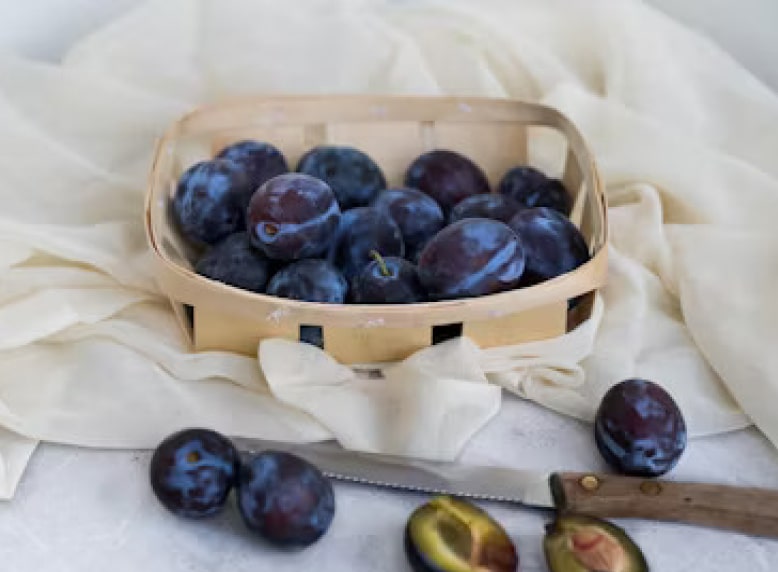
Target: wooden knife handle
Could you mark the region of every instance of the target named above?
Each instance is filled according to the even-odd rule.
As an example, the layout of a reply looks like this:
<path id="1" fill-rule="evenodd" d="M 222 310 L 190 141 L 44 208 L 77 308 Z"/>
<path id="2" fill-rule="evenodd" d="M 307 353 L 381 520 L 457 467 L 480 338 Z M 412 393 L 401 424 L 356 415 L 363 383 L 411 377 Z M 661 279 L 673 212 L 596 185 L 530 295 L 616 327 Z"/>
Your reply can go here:
<path id="1" fill-rule="evenodd" d="M 684 523 L 732 530 L 755 536 L 778 537 L 778 490 L 752 488 L 696 483 L 686 483 L 603 474 L 571 473 L 558 473 L 551 476 L 551 488 L 557 508 L 561 511 L 579 513 L 604 518 L 636 518 Z"/>

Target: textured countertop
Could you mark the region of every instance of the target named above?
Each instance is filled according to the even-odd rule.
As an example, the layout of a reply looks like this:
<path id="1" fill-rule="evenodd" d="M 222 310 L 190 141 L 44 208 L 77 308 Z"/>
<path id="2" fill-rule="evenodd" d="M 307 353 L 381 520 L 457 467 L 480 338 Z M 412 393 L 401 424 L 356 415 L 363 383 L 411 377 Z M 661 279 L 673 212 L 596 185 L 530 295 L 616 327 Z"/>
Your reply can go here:
<path id="1" fill-rule="evenodd" d="M 406 571 L 401 532 L 408 514 L 424 497 L 337 484 L 336 489 L 337 514 L 331 530 L 319 543 L 299 553 L 283 553 L 248 535 L 233 509 L 207 521 L 191 522 L 174 517 L 159 507 L 147 483 L 148 452 L 86 450 L 45 444 L 39 448 L 12 502 L 0 503 L 0 568 L 4 572 L 139 571 L 149 572 L 291 570 L 341 571 L 345 570 Z M 590 427 L 507 395 L 500 416 L 470 443 L 462 461 L 477 463 L 494 463 L 523 468 L 581 470 L 604 469 L 593 443 Z M 645 552 L 653 570 L 668 572 L 699 570 L 710 572 L 772 572 L 778 559 L 778 542 L 706 529 L 639 521 L 621 522 Z M 0 2 L 0 49 L 9 49 L 33 57 L 54 60 L 77 38 L 133 4 L 136 0 L 38 0 L 34 3 Z M 680 3 L 655 0 L 656 4 L 710 34 L 767 81 L 778 87 L 778 68 L 772 65 L 778 55 L 778 41 L 767 42 L 778 14 L 778 6 L 771 0 L 744 0 L 737 4 L 737 19 L 723 8 L 725 2 L 697 0 Z M 751 430 L 693 441 L 671 478 L 778 488 L 778 453 L 757 431 Z M 520 549 L 522 572 L 546 571 L 540 546 L 546 514 L 506 506 L 484 505 L 501 521 Z"/>
<path id="2" fill-rule="evenodd" d="M 315 545 L 299 553 L 284 553 L 247 534 L 232 504 L 223 514 L 204 522 L 185 521 L 164 511 L 153 496 L 147 479 L 148 452 L 93 451 L 44 444 L 32 462 L 13 502 L 0 504 L 0 560 L 3 572 L 136 572 L 236 572 L 257 570 L 339 572 L 346 570 L 408 571 L 402 548 L 402 533 L 406 517 L 425 497 L 336 483 L 336 517 L 328 534 Z M 561 468 L 580 470 L 602 469 L 588 426 L 508 396 L 499 417 L 472 441 L 462 460 L 474 463 L 493 463 L 546 470 Z M 702 570 L 709 572 L 772 572 L 778 559 L 778 542 L 689 526 L 641 521 L 619 521 L 643 549 L 654 571 L 671 572 Z M 717 437 L 693 440 L 671 478 L 778 488 L 778 453 L 754 429 Z M 541 546 L 545 513 L 503 505 L 483 504 L 505 527 L 520 550 L 522 572 L 545 572 Z M 514 443 L 509 449 L 493 447 L 497 443 Z"/>

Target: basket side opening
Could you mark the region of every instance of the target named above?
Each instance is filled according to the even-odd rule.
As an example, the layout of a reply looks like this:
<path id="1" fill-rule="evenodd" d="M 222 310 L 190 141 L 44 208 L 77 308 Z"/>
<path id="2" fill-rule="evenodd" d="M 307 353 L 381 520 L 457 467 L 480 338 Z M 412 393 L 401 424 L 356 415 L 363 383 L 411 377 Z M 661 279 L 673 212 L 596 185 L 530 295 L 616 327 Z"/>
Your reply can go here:
<path id="1" fill-rule="evenodd" d="M 567 322 L 566 331 L 569 332 L 576 328 L 591 317 L 596 291 L 590 291 L 569 300 L 568 303 Z"/>
<path id="2" fill-rule="evenodd" d="M 299 327 L 299 333 L 298 338 L 300 342 L 310 344 L 324 350 L 324 339 L 323 330 L 322 326 L 302 324 Z"/>
<path id="3" fill-rule="evenodd" d="M 189 304 L 184 304 L 183 307 L 186 325 L 191 332 L 194 327 L 194 307 Z"/>
<path id="4" fill-rule="evenodd" d="M 455 323 L 433 326 L 431 334 L 432 339 L 431 342 L 434 345 L 462 336 L 463 328 L 463 324 L 461 323 Z"/>

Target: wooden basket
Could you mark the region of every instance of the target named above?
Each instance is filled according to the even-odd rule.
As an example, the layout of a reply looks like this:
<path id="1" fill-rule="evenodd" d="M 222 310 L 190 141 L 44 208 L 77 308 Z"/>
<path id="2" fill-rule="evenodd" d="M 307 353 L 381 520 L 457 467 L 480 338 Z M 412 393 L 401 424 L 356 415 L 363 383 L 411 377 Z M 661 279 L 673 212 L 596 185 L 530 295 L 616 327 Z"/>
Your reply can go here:
<path id="1" fill-rule="evenodd" d="M 428 345 L 442 333 L 467 335 L 482 347 L 502 346 L 559 336 L 588 317 L 594 292 L 605 283 L 607 268 L 607 233 L 606 200 L 590 151 L 574 125 L 559 112 L 547 107 L 515 101 L 479 98 L 340 96 L 249 97 L 206 106 L 186 115 L 172 126 L 159 142 L 151 174 L 145 214 L 148 241 L 153 254 L 158 285 L 169 297 L 179 320 L 195 350 L 225 350 L 254 355 L 259 341 L 270 336 L 298 340 L 301 326 L 321 326 L 326 351 L 342 363 L 365 364 L 399 360 Z M 555 141 L 558 175 L 574 199 L 571 219 L 581 229 L 593 257 L 574 271 L 538 285 L 479 298 L 405 305 L 335 305 L 295 301 L 249 292 L 201 277 L 191 270 L 197 254 L 178 234 L 170 216 L 170 200 L 181 172 L 193 163 L 213 156 L 226 145 L 247 138 L 273 143 L 284 152 L 292 168 L 303 153 L 319 143 L 348 144 L 365 151 L 381 165 L 390 186 L 401 186 L 406 168 L 420 153 L 435 148 L 447 148 L 466 154 L 484 169 L 493 187 L 510 167 L 529 163 L 528 151 L 536 139 L 546 145 Z M 584 300 L 568 313 L 568 300 L 581 296 Z M 541 166 L 548 173 L 554 165 Z"/>

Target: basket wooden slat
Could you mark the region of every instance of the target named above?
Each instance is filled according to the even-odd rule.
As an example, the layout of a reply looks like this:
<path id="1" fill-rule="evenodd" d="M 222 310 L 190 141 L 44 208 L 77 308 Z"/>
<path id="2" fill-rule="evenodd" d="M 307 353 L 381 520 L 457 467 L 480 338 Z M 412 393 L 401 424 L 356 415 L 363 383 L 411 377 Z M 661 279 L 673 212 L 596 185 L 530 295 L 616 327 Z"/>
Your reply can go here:
<path id="1" fill-rule="evenodd" d="M 343 96 L 243 98 L 207 106 L 188 114 L 171 127 L 159 143 L 150 177 L 146 208 L 146 228 L 159 286 L 170 297 L 181 323 L 196 349 L 219 349 L 254 354 L 259 339 L 279 336 L 297 340 L 300 325 L 322 326 L 326 350 L 344 363 L 369 363 L 398 360 L 432 343 L 434 327 L 455 324 L 484 348 L 558 336 L 585 317 L 579 308 L 573 321 L 567 311 L 567 300 L 593 292 L 604 284 L 607 270 L 607 217 L 605 196 L 590 151 L 572 123 L 554 109 L 517 101 L 468 98 Z M 324 143 L 352 145 L 365 151 L 379 163 L 391 186 L 401 185 L 406 168 L 420 153 L 435 148 L 450 148 L 469 156 L 484 169 L 493 187 L 508 168 L 528 161 L 528 130 L 538 127 L 553 129 L 563 136 L 560 176 L 576 202 L 570 219 L 583 231 L 593 259 L 572 272 L 536 286 L 473 299 L 406 305 L 334 305 L 300 302 L 251 293 L 200 277 L 191 270 L 198 253 L 185 243 L 171 223 L 169 204 L 178 177 L 191 163 L 208 158 L 229 143 L 247 138 L 272 142 L 284 152 L 291 165 L 312 146 Z"/>

